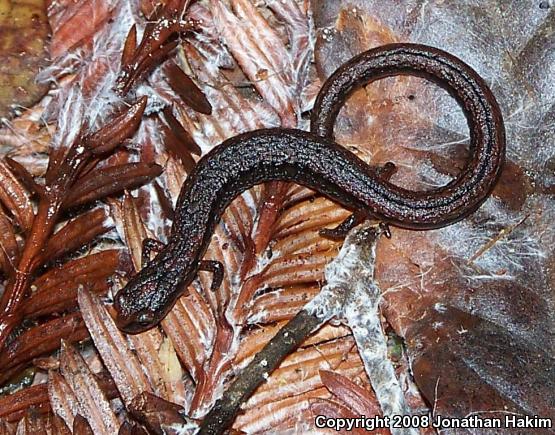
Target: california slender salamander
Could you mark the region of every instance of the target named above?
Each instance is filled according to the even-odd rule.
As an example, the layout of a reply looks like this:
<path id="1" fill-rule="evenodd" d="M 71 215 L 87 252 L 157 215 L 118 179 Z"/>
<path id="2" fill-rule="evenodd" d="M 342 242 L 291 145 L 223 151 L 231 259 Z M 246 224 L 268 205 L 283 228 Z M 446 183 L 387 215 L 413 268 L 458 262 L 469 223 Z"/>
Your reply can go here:
<path id="1" fill-rule="evenodd" d="M 205 263 L 202 259 L 221 214 L 236 196 L 255 185 L 272 180 L 292 181 L 310 188 L 351 210 L 363 210 L 392 225 L 416 230 L 438 228 L 456 222 L 476 210 L 493 189 L 504 161 L 505 139 L 502 117 L 494 96 L 479 75 L 459 59 L 443 51 L 422 45 L 408 44 L 394 44 L 376 48 L 361 54 L 340 67 L 325 83 L 317 99 L 311 121 L 311 132 L 279 128 L 254 131 L 228 139 L 203 157 L 184 184 L 177 202 L 172 231 L 167 245 L 116 296 L 117 325 L 127 333 L 136 333 L 149 329 L 162 320 Z M 457 100 L 467 117 L 470 133 L 470 157 L 464 170 L 448 185 L 431 191 L 415 192 L 398 187 L 386 181 L 373 169 L 353 154 L 333 141 L 333 129 L 336 117 L 345 100 L 356 87 L 389 76 L 402 74 L 420 76 L 431 80 L 446 89 Z"/>

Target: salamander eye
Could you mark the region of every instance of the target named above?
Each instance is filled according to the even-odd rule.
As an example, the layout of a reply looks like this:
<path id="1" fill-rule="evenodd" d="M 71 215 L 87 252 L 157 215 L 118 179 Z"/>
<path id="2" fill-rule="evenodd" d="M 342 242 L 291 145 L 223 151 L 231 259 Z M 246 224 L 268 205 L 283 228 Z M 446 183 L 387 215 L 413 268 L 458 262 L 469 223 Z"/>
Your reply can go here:
<path id="1" fill-rule="evenodd" d="M 137 318 L 137 323 L 141 324 L 143 326 L 150 326 L 154 321 L 154 314 L 150 312 L 146 311 L 141 313 L 140 313 L 138 317 Z"/>

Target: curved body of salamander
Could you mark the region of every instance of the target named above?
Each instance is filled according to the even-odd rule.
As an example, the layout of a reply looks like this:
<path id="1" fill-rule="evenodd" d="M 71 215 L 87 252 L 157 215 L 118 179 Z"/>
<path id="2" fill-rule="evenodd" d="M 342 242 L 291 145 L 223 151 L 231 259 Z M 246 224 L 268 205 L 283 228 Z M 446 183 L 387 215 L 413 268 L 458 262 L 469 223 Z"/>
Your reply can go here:
<path id="1" fill-rule="evenodd" d="M 315 104 L 310 133 L 298 130 L 278 129 L 259 130 L 237 136 L 222 143 L 201 159 L 184 184 L 178 200 L 171 234 L 167 246 L 121 290 L 116 297 L 117 323 L 125 332 L 136 333 L 152 327 L 164 317 L 195 277 L 214 230 L 224 210 L 237 195 L 258 184 L 274 180 L 291 181 L 308 187 L 352 210 L 363 210 L 392 225 L 412 229 L 429 229 L 445 226 L 463 218 L 478 208 L 494 187 L 504 159 L 504 130 L 501 115 L 495 99 L 482 79 L 467 65 L 445 52 L 429 47 L 412 44 L 395 44 L 374 49 L 357 56 L 343 66 L 326 81 Z M 385 77 L 399 74 L 417 75 L 432 80 L 449 91 L 460 104 L 468 120 L 471 140 L 470 157 L 464 170 L 448 185 L 431 191 L 415 192 L 398 187 L 380 178 L 370 166 L 332 140 L 335 119 L 345 99 L 355 87 Z"/>

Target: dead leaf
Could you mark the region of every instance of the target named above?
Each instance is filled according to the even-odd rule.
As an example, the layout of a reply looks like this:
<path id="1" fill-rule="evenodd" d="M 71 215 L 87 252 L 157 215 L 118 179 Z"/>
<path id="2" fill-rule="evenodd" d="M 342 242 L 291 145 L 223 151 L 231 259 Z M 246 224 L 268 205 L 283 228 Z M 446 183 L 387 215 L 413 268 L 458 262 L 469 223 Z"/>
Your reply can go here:
<path id="1" fill-rule="evenodd" d="M 1 13 L 0 22 L 2 45 L 0 52 L 0 117 L 6 118 L 20 112 L 21 108 L 31 107 L 35 103 L 45 94 L 49 85 L 36 83 L 35 77 L 39 70 L 47 64 L 47 44 L 50 30 L 46 14 L 46 2 L 42 0 L 31 2 L 19 0 L 0 0 L 0 7 Z"/>

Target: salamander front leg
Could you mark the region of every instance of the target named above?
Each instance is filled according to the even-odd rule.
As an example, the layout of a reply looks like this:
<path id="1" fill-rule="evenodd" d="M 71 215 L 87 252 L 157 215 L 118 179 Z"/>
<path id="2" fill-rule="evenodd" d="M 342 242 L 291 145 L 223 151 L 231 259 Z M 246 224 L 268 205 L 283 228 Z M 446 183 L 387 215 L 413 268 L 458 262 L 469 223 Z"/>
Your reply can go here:
<path id="1" fill-rule="evenodd" d="M 211 272 L 213 273 L 213 278 L 212 283 L 210 287 L 211 291 L 216 291 L 221 285 L 223 280 L 224 274 L 224 268 L 222 263 L 218 261 L 210 260 L 202 260 L 199 265 L 199 270 Z"/>
<path id="2" fill-rule="evenodd" d="M 141 267 L 145 267 L 148 262 L 150 261 L 152 252 L 159 253 L 166 245 L 158 240 L 151 238 L 145 238 L 142 243 Z"/>

